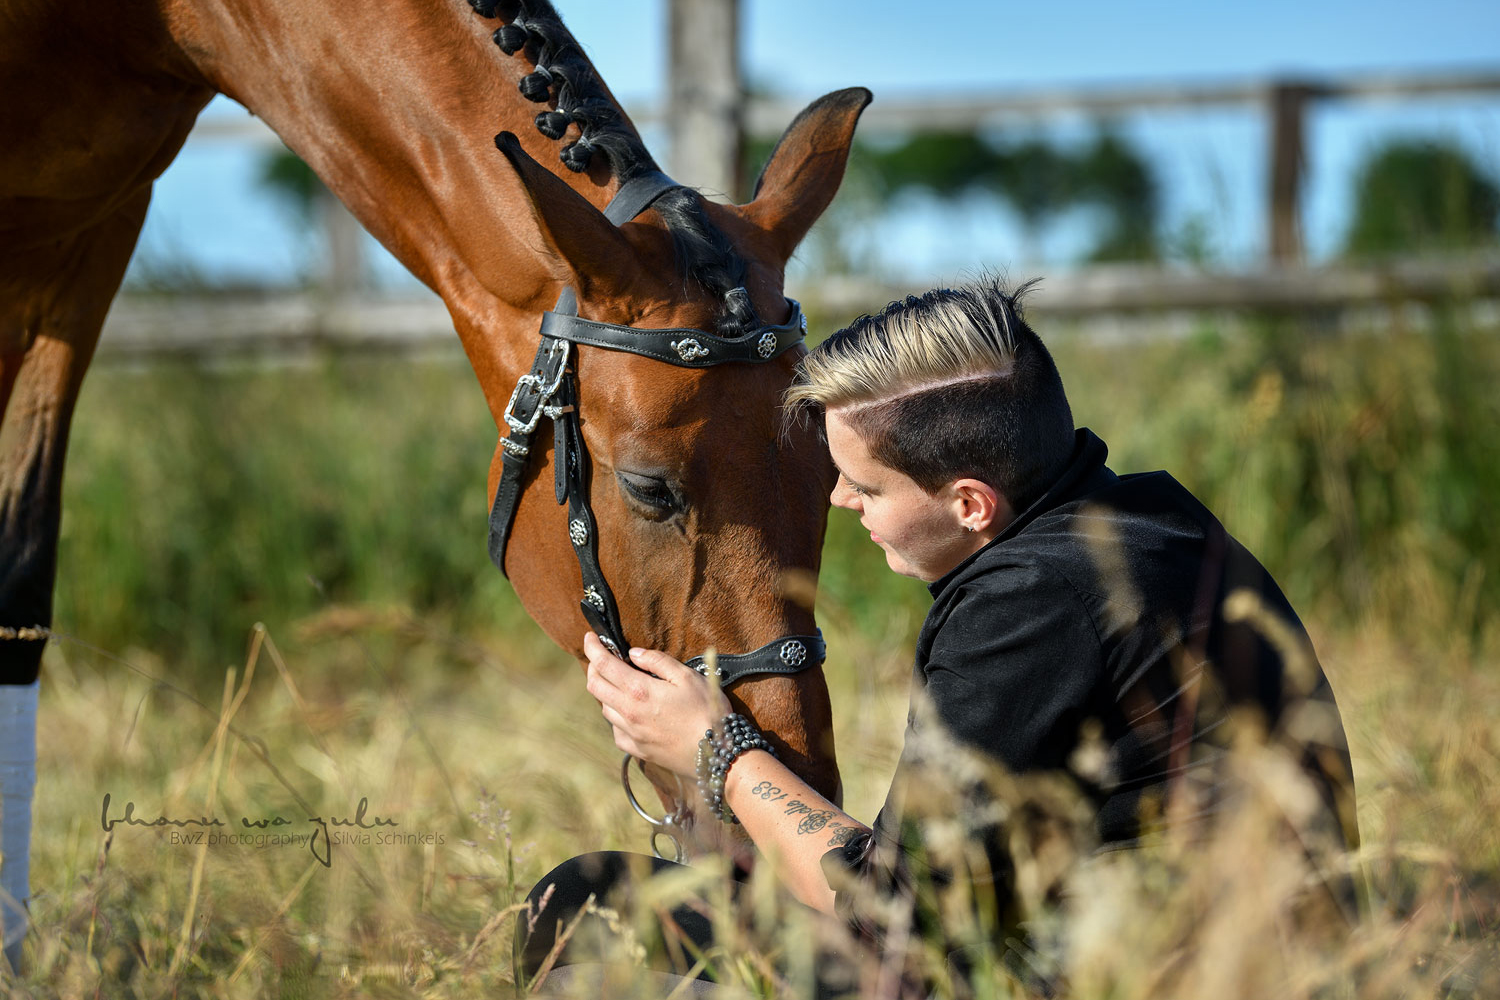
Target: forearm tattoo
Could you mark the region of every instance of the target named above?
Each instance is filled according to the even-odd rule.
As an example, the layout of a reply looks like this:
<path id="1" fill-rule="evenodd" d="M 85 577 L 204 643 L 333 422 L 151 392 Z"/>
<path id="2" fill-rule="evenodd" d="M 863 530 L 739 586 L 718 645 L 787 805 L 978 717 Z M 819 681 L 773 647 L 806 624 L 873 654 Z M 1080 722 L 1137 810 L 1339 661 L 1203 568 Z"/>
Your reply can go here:
<path id="1" fill-rule="evenodd" d="M 850 825 L 834 820 L 836 811 L 805 803 L 797 798 L 785 803 L 783 815 L 802 817 L 797 826 L 797 834 L 802 835 L 815 834 L 827 828 L 831 829 L 832 835 L 828 841 L 828 847 L 842 846 L 850 842 L 862 831 L 861 827 Z M 762 781 L 751 789 L 750 794 L 768 801 L 783 802 L 789 795 L 770 781 Z"/>
<path id="2" fill-rule="evenodd" d="M 844 846 L 850 843 L 863 831 L 858 827 L 839 824 L 834 824 L 835 828 L 832 835 L 827 843 L 827 847 L 837 847 Z"/>
<path id="3" fill-rule="evenodd" d="M 786 815 L 803 817 L 798 826 L 797 833 L 804 835 L 817 832 L 825 828 L 834 815 L 832 810 L 818 808 L 804 803 L 799 800 L 792 800 L 783 811 Z"/>

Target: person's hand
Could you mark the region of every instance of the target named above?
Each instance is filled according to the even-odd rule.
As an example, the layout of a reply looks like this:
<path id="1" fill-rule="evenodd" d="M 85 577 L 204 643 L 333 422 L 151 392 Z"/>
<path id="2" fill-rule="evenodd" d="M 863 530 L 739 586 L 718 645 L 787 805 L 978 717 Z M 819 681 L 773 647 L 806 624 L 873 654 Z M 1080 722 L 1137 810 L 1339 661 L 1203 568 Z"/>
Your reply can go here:
<path id="1" fill-rule="evenodd" d="M 732 710 L 727 698 L 704 677 L 664 652 L 634 648 L 628 652 L 635 667 L 609 652 L 592 631 L 584 637 L 584 651 L 588 658 L 587 691 L 600 702 L 605 719 L 612 725 L 616 746 L 626 753 L 689 777 L 694 774 L 698 745 L 706 732 Z"/>

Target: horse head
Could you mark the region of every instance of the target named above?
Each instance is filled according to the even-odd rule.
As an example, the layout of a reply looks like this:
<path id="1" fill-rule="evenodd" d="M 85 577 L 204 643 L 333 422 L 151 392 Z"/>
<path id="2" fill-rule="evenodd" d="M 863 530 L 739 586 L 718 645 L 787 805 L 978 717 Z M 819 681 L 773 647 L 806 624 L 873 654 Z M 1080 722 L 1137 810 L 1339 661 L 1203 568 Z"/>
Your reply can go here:
<path id="1" fill-rule="evenodd" d="M 589 464 L 588 489 L 595 523 L 598 566 L 611 586 L 628 641 L 686 659 L 712 648 L 723 654 L 744 654 L 790 634 L 815 633 L 811 600 L 834 473 L 825 449 L 806 427 L 783 426 L 780 402 L 805 348 L 799 344 L 763 364 L 728 363 L 702 368 L 682 367 L 633 353 L 578 344 L 574 363 L 579 423 Z M 633 220 L 618 225 L 508 136 L 498 140 L 533 216 L 536 256 L 550 267 L 556 286 L 573 289 L 581 319 L 644 330 L 697 331 L 730 339 L 787 322 L 794 308 L 783 296 L 784 267 L 795 248 L 839 186 L 855 126 L 870 93 L 854 88 L 816 101 L 787 129 L 745 205 L 719 205 L 686 188 L 669 189 Z M 555 442 L 539 432 L 505 557 L 505 569 L 528 611 L 559 644 L 582 658 L 584 575 L 575 562 L 567 511 L 554 494 Z M 725 688 L 731 702 L 765 729 L 786 762 L 830 798 L 839 794 L 827 688 L 819 665 L 796 673 L 744 677 Z M 494 496 L 506 458 L 502 445 L 491 464 L 490 489 Z M 656 786 L 669 794 L 673 784 L 653 774 Z"/>

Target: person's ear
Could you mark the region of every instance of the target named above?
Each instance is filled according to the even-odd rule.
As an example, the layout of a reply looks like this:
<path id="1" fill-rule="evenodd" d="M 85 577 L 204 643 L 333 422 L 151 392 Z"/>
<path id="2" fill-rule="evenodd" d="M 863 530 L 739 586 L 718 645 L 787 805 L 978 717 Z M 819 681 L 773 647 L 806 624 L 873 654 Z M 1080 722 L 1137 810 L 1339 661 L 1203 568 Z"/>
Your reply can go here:
<path id="1" fill-rule="evenodd" d="M 1003 495 L 989 484 L 977 479 L 961 479 L 954 482 L 954 509 L 962 527 L 977 534 L 989 530 L 1001 531 L 1014 518 L 1014 513 Z"/>

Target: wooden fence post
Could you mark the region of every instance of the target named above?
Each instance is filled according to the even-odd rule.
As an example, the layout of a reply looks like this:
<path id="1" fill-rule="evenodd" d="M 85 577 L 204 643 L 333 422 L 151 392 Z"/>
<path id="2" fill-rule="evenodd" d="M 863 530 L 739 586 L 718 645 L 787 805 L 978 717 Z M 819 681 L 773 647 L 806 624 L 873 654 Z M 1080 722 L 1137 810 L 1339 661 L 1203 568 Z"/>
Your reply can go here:
<path id="1" fill-rule="evenodd" d="M 323 290 L 332 297 L 346 297 L 358 291 L 364 280 L 364 228 L 345 206 L 324 189 L 318 198 L 323 232 L 328 254 L 321 280 Z"/>
<path id="2" fill-rule="evenodd" d="M 670 172 L 678 181 L 733 200 L 741 195 L 745 99 L 739 67 L 739 0 L 669 0 L 667 129 L 670 143 Z"/>
<path id="3" fill-rule="evenodd" d="M 1302 184 L 1306 170 L 1305 111 L 1310 99 L 1321 96 L 1321 88 L 1306 83 L 1286 81 L 1273 84 L 1268 90 L 1269 178 L 1268 253 L 1274 263 L 1297 263 L 1303 259 L 1303 249 L 1300 207 Z"/>

